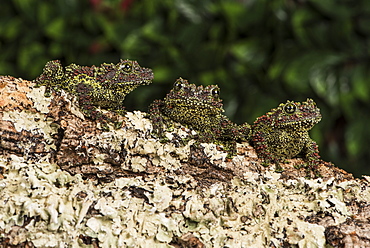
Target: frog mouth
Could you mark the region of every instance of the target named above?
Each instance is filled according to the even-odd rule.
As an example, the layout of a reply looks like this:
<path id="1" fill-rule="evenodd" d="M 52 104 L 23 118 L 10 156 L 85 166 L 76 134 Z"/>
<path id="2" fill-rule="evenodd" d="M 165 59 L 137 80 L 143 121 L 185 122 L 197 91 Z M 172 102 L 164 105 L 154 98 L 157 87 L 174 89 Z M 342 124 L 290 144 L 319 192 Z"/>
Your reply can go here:
<path id="1" fill-rule="evenodd" d="M 147 85 L 151 84 L 154 77 L 154 75 L 151 69 L 145 68 L 141 68 L 132 72 L 127 74 L 125 73 L 116 74 L 112 73 L 108 74 L 104 77 L 105 82 L 110 83 L 113 88 L 113 85 L 123 87 L 127 86 L 142 85 Z M 113 82 L 110 81 L 112 80 Z"/>
<path id="2" fill-rule="evenodd" d="M 132 86 L 139 85 L 148 85 L 152 83 L 151 79 L 138 79 L 136 80 L 129 81 L 123 82 L 117 82 L 115 85 L 117 86 L 124 87 L 132 85 Z"/>
<path id="3" fill-rule="evenodd" d="M 218 103 L 211 104 L 208 102 L 197 99 L 187 98 L 189 99 L 177 99 L 173 100 L 175 106 L 190 109 L 199 109 L 204 111 L 205 112 L 210 112 L 215 114 L 224 112 L 224 111 L 221 107 L 216 104 Z"/>
<path id="4" fill-rule="evenodd" d="M 279 127 L 285 129 L 289 129 L 300 130 L 304 131 L 305 130 L 310 130 L 316 124 L 321 121 L 321 116 L 317 116 L 312 118 L 302 119 L 298 121 L 293 121 L 295 120 L 290 121 L 286 121 L 279 124 Z"/>

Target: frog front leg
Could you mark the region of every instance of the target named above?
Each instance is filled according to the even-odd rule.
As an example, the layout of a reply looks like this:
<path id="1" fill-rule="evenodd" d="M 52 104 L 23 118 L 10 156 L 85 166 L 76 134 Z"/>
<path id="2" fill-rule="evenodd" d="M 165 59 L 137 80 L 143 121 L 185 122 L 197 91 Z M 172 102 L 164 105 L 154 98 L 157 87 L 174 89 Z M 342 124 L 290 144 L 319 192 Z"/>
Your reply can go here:
<path id="1" fill-rule="evenodd" d="M 322 160 L 320 158 L 318 147 L 317 143 L 312 140 L 309 137 L 302 152 L 304 156 L 305 163 L 305 167 L 306 167 L 308 171 L 307 172 L 309 175 L 309 170 L 310 170 L 314 173 L 316 177 L 320 177 L 320 173 L 318 171 L 318 167 Z"/>
<path id="2" fill-rule="evenodd" d="M 277 172 L 281 172 L 284 170 L 283 169 L 280 165 L 281 162 L 284 162 L 280 157 L 276 155 L 276 147 L 273 146 L 277 142 L 269 139 L 270 138 L 274 136 L 267 135 L 263 132 L 254 132 L 253 137 L 253 144 L 259 158 L 263 159 L 262 165 L 266 167 L 270 165 L 271 164 L 275 164 L 276 169 L 274 170 Z"/>
<path id="3" fill-rule="evenodd" d="M 162 110 L 164 106 L 164 104 L 162 100 L 155 100 L 149 107 L 149 119 L 150 119 L 152 123 L 153 129 L 152 133 L 158 138 L 159 138 L 164 141 L 166 137 L 165 136 L 165 131 L 164 126 L 166 125 L 167 126 L 170 120 L 164 115 L 162 114 Z"/>

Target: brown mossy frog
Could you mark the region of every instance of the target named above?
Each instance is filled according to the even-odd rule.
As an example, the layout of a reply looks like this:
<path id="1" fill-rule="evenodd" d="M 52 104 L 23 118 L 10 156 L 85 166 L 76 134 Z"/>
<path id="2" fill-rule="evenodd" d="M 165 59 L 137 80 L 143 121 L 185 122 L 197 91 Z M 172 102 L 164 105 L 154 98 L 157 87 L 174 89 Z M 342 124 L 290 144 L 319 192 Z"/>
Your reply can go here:
<path id="1" fill-rule="evenodd" d="M 283 171 L 279 164 L 288 159 L 301 156 L 305 161 L 308 168 L 315 171 L 317 166 L 321 162 L 317 144 L 310 137 L 308 131 L 321 120 L 320 110 L 312 99 L 308 99 L 303 102 L 288 101 L 285 103 L 281 103 L 278 107 L 271 110 L 271 111 L 257 119 L 252 126 L 251 138 L 251 142 L 260 158 L 264 160 L 265 165 L 276 164 L 276 171 Z"/>
<path id="2" fill-rule="evenodd" d="M 200 143 L 213 143 L 223 146 L 224 150 L 228 152 L 228 156 L 230 157 L 236 154 L 236 142 L 245 140 L 249 133 L 250 127 L 247 123 L 240 126 L 230 121 L 224 114 L 222 101 L 219 96 L 220 91 L 218 85 L 211 85 L 204 87 L 191 84 L 185 79 L 179 78 L 176 81 L 172 90 L 167 95 L 164 100 L 157 100 L 152 103 L 149 108 L 149 115 L 153 125 L 154 133 L 162 139 L 165 135 L 164 125 L 171 127 L 175 121 L 197 132 L 195 139 Z"/>
<path id="3" fill-rule="evenodd" d="M 59 60 L 54 60 L 48 62 L 45 66 L 41 75 L 34 80 L 37 86 L 46 86 L 47 88 L 45 95 L 50 97 L 50 90 L 60 91 L 62 89 L 76 96 L 81 110 L 85 116 L 95 120 L 103 120 L 107 119 L 97 108 L 113 111 L 119 114 L 125 113 L 123 103 L 124 97 L 140 85 L 147 85 L 151 83 L 153 78 L 153 73 L 151 69 L 141 67 L 136 61 L 126 60 L 121 60 L 118 64 L 108 63 L 104 63 L 99 66 L 83 66 L 72 64 L 63 68 Z"/>

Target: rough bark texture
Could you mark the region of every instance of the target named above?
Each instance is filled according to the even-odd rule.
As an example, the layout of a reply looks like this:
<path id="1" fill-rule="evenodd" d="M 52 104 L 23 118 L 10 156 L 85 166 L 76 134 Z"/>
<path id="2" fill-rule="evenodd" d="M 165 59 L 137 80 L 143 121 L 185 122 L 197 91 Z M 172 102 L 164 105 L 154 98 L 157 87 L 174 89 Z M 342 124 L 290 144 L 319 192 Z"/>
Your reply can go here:
<path id="1" fill-rule="evenodd" d="M 233 247 L 370 247 L 370 190 L 368 178 L 358 179 L 328 163 L 321 164 L 319 168 L 322 178 L 307 179 L 304 169 L 295 169 L 294 165 L 303 162 L 299 159 L 294 159 L 283 165 L 285 171 L 280 174 L 274 172 L 274 167 L 262 167 L 253 149 L 246 143 L 238 144 L 238 155 L 231 160 L 226 158 L 226 153 L 213 144 L 192 145 L 192 141 L 183 145 L 180 138 L 188 134 L 187 130 L 180 126 L 167 135 L 171 142 L 161 143 L 151 135 L 152 124 L 141 111 L 129 112 L 123 117 L 108 113 L 112 118 L 122 121 L 123 125 L 119 130 L 111 126 L 109 131 L 104 131 L 97 122 L 84 118 L 72 97 L 61 92 L 49 98 L 44 97 L 44 87 L 35 88 L 32 82 L 10 77 L 0 77 L 0 247 Z"/>

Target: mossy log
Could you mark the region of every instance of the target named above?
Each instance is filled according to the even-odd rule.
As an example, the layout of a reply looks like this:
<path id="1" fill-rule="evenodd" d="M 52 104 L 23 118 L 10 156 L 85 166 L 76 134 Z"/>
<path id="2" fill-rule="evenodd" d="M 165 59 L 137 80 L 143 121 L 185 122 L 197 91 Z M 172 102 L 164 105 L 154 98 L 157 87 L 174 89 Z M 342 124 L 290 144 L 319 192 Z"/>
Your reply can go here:
<path id="1" fill-rule="evenodd" d="M 143 112 L 135 111 L 122 116 L 109 112 L 104 113 L 123 124 L 118 129 L 111 125 L 107 131 L 99 122 L 84 118 L 73 97 L 62 92 L 44 97 L 45 87 L 35 88 L 33 82 L 5 76 L 0 79 L 0 247 L 233 247 L 370 247 L 370 176 L 359 179 L 329 163 L 323 162 L 319 167 L 321 178 L 308 178 L 305 169 L 296 169 L 295 165 L 303 163 L 301 159 L 293 159 L 284 164 L 284 173 L 274 173 L 274 166 L 263 167 L 254 150 L 247 142 L 236 145 L 238 154 L 231 160 L 221 148 L 213 144 L 194 145 L 194 141 L 182 142 L 190 131 L 179 125 L 171 132 L 167 132 L 168 142 L 162 143 L 151 135 L 152 125 Z"/>

